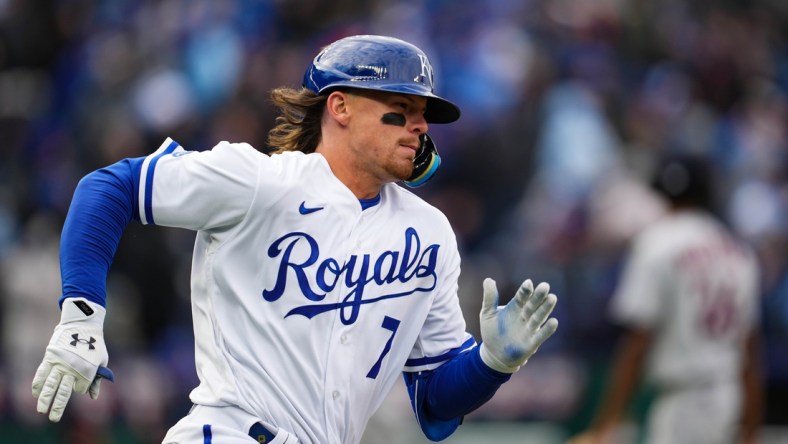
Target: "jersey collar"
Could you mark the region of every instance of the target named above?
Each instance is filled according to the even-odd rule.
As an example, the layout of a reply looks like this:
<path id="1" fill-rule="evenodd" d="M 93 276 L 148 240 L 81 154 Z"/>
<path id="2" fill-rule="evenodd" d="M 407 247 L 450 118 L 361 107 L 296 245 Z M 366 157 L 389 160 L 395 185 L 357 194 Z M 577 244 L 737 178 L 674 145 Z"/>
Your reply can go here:
<path id="1" fill-rule="evenodd" d="M 376 205 L 380 202 L 381 197 L 379 192 L 375 197 L 367 199 L 359 199 L 359 200 L 362 210 L 365 210 L 372 207 Z"/>

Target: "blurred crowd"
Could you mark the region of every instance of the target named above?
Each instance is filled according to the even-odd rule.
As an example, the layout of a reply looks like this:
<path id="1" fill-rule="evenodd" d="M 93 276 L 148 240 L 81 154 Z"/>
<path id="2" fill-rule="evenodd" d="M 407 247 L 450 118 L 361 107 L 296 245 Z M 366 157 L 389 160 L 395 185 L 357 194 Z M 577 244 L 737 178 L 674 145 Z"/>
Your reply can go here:
<path id="1" fill-rule="evenodd" d="M 548 281 L 559 298 L 559 331 L 498 396 L 468 420 L 550 421 L 570 430 L 582 427 L 599 389 L 599 378 L 619 331 L 604 315 L 632 234 L 665 211 L 647 185 L 657 158 L 667 152 L 686 151 L 702 154 L 715 169 L 714 210 L 757 250 L 762 266 L 762 321 L 767 424 L 788 425 L 788 217 L 788 3 L 781 0 L 398 0 L 300 0 L 0 0 L 0 357 L 0 441 L 145 443 L 154 442 L 189 408 L 188 393 L 195 383 L 188 286 L 193 232 L 132 224 L 124 236 L 108 280 L 108 315 L 105 327 L 116 384 L 103 384 L 99 400 L 73 399 L 63 426 L 52 428 L 36 412 L 29 385 L 59 315 L 58 238 L 76 182 L 86 173 L 126 157 L 146 156 L 169 136 L 191 150 L 209 149 L 221 140 L 247 142 L 263 151 L 275 115 L 267 94 L 276 86 L 299 86 L 305 68 L 320 47 L 346 34 L 389 34 L 419 45 L 432 59 L 439 94 L 456 102 L 464 112 L 459 123 L 429 128 L 444 161 L 434 180 L 414 191 L 446 213 L 456 231 L 463 257 L 460 295 L 470 330 L 476 334 L 483 276 L 495 277 L 504 294 L 512 294 L 525 276 Z"/>

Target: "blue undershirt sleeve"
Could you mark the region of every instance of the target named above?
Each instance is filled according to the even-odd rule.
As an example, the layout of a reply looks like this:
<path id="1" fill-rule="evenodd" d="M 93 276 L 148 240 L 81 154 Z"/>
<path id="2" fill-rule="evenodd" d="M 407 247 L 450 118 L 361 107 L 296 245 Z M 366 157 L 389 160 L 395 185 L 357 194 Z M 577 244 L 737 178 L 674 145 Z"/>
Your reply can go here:
<path id="1" fill-rule="evenodd" d="M 120 161 L 105 168 L 97 170 L 85 176 L 79 183 L 74 193 L 61 235 L 60 248 L 60 262 L 63 293 L 59 300 L 60 305 L 68 297 L 82 297 L 104 306 L 106 305 L 106 279 L 115 253 L 126 226 L 132 220 L 139 220 L 138 201 L 139 175 L 144 158 L 135 158 Z"/>
<path id="2" fill-rule="evenodd" d="M 461 423 L 463 416 L 473 411 L 491 399 L 500 386 L 511 378 L 511 374 L 503 373 L 491 369 L 483 363 L 479 354 L 479 345 L 470 350 L 460 354 L 434 370 L 415 373 L 403 373 L 413 408 L 420 426 L 426 437 L 433 441 L 440 441 L 451 435 Z"/>

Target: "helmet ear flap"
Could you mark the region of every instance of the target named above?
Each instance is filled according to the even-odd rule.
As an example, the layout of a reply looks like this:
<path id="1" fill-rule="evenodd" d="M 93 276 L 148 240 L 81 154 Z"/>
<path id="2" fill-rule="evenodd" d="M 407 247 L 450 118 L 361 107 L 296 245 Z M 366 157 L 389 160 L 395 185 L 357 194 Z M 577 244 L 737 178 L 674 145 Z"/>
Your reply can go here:
<path id="1" fill-rule="evenodd" d="M 420 186 L 427 182 L 434 174 L 440 165 L 441 161 L 436 146 L 431 138 L 425 133 L 420 136 L 420 146 L 414 161 L 414 167 L 412 175 L 404 183 L 411 188 L 415 188 Z"/>

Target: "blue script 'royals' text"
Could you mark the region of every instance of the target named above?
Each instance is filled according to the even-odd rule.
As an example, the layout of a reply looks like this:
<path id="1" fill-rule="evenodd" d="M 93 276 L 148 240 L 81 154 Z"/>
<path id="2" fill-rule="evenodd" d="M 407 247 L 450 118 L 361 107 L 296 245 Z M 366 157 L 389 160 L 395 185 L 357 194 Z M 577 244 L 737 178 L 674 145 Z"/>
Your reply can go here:
<path id="1" fill-rule="evenodd" d="M 428 292 L 434 289 L 437 281 L 436 266 L 439 244 L 432 244 L 422 249 L 421 241 L 416 230 L 410 227 L 405 230 L 404 246 L 401 251 L 386 250 L 374 259 L 370 254 L 352 255 L 342 264 L 337 259 L 329 257 L 321 260 L 319 245 L 313 237 L 303 232 L 291 232 L 273 242 L 267 252 L 268 256 L 279 260 L 277 278 L 273 288 L 263 290 L 262 295 L 265 300 L 271 302 L 278 300 L 288 287 L 289 269 L 295 277 L 302 294 L 310 301 L 321 301 L 338 285 L 343 284 L 348 293 L 338 303 L 310 304 L 294 308 L 284 316 L 299 315 L 311 318 L 321 313 L 339 309 L 341 321 L 346 325 L 353 324 L 356 320 L 362 305 L 387 299 L 407 296 L 417 292 Z M 382 289 L 375 292 L 375 296 L 367 299 L 362 298 L 368 284 L 378 285 Z M 387 293 L 385 287 L 396 288 L 397 292 Z M 412 281 L 413 285 L 390 285 L 395 283 L 406 284 Z M 308 278 L 309 274 L 314 275 L 314 284 Z M 297 262 L 296 257 L 305 259 Z"/>

